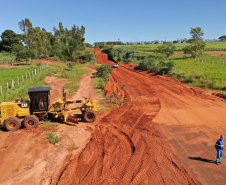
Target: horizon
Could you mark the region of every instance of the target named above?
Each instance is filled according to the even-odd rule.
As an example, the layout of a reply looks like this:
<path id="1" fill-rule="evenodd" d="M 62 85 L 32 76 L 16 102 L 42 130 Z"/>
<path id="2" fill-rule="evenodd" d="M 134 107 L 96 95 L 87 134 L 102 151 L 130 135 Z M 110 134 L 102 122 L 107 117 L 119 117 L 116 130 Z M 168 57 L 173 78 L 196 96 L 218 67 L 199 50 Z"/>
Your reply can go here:
<path id="1" fill-rule="evenodd" d="M 217 39 L 221 36 L 226 35 L 226 25 L 223 24 L 226 13 L 224 9 L 226 2 L 221 0 L 216 3 L 209 0 L 205 1 L 201 0 L 198 1 L 192 0 L 188 2 L 182 2 L 178 0 L 174 0 L 169 2 L 165 0 L 160 1 L 151 1 L 143 0 L 139 2 L 124 0 L 123 2 L 116 0 L 114 2 L 101 0 L 97 2 L 89 0 L 79 2 L 68 0 L 63 2 L 58 0 L 54 1 L 45 1 L 41 0 L 37 2 L 32 2 L 24 0 L 19 1 L 13 0 L 10 2 L 2 2 L 2 8 L 0 19 L 0 35 L 7 29 L 12 30 L 19 35 L 23 32 L 19 28 L 18 23 L 28 17 L 32 23 L 33 27 L 45 28 L 47 32 L 53 33 L 53 26 L 58 27 L 59 22 L 62 22 L 63 26 L 69 29 L 74 25 L 81 27 L 83 25 L 85 28 L 85 42 L 92 44 L 96 42 L 122 41 L 123 43 L 130 42 L 152 41 L 155 40 L 170 42 L 178 39 L 191 38 L 190 33 L 191 27 L 201 27 L 204 33 L 203 40 L 210 40 Z"/>

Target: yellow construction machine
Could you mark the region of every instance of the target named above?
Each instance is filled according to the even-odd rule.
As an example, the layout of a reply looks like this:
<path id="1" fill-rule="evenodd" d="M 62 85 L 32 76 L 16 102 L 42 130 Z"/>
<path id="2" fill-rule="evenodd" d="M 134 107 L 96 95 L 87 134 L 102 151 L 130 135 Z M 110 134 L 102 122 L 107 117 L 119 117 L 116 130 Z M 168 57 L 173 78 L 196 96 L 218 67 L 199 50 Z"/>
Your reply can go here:
<path id="1" fill-rule="evenodd" d="M 40 119 L 52 119 L 50 118 L 61 120 L 59 121 L 67 122 L 70 114 L 77 111 L 81 111 L 84 121 L 89 122 L 94 122 L 96 118 L 97 102 L 94 100 L 90 102 L 86 98 L 83 100 L 72 100 L 70 101 L 66 100 L 66 94 L 63 89 L 63 97 L 59 99 L 55 102 L 49 105 L 50 99 L 50 87 L 43 87 L 39 88 L 30 88 L 28 92 L 30 99 L 24 101 L 21 97 L 21 100 L 16 100 L 12 102 L 4 102 L 0 104 L 0 124 L 5 126 L 6 130 L 10 131 L 19 129 L 22 123 L 25 128 L 37 128 Z M 80 103 L 81 105 L 80 107 L 72 108 L 67 108 L 67 106 L 76 103 Z"/>
<path id="2" fill-rule="evenodd" d="M 73 100 L 66 100 L 66 94 L 63 89 L 63 97 L 59 99 L 55 102 L 50 105 L 49 108 L 48 114 L 48 118 L 59 119 L 65 122 L 67 122 L 69 115 L 74 112 L 81 111 L 82 113 L 82 117 L 85 122 L 94 122 L 96 118 L 97 105 L 97 101 L 95 100 L 91 101 L 93 102 L 88 102 L 90 101 L 86 99 L 88 98 L 82 97 L 85 99 Z M 76 103 L 81 104 L 81 107 L 71 108 L 67 108 L 68 105 L 75 104 Z"/>

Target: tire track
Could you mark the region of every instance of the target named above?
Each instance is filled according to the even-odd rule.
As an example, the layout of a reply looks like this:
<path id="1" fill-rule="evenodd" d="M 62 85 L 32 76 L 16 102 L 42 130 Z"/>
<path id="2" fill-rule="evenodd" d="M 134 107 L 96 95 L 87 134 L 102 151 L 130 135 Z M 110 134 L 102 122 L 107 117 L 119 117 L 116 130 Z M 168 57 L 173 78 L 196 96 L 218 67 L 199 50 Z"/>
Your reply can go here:
<path id="1" fill-rule="evenodd" d="M 167 142 L 158 125 L 152 121 L 160 111 L 161 107 L 161 103 L 155 91 L 157 87 L 154 86 L 159 82 L 164 83 L 160 79 L 156 79 L 151 83 L 149 78 L 141 74 L 137 74 L 130 70 L 121 67 L 114 69 L 112 75 L 113 76 L 111 84 L 112 90 L 108 86 L 108 93 L 113 92 L 116 87 L 125 84 L 128 86 L 124 90 L 128 99 L 126 105 L 116 108 L 101 120 L 95 124 L 96 128 L 90 141 L 77 158 L 73 159 L 63 172 L 56 182 L 59 184 L 201 184 L 192 173 L 184 168 L 182 163 L 177 159 Z M 96 55 L 100 63 L 112 63 L 106 60 L 106 55 L 101 53 Z M 167 91 L 172 91 L 175 96 L 185 91 L 173 87 Z M 163 93 L 171 83 L 164 87 L 159 87 Z M 192 95 L 192 91 L 188 90 L 187 94 Z"/>

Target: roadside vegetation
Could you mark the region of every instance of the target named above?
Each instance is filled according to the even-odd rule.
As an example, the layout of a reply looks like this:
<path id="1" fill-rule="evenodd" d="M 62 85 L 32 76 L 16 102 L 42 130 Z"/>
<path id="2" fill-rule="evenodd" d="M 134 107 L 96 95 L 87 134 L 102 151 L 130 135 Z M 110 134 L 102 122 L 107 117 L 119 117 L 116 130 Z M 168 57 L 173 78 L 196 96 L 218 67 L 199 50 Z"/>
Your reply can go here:
<path id="1" fill-rule="evenodd" d="M 138 69 L 154 72 L 176 78 L 183 82 L 189 83 L 193 86 L 198 87 L 206 87 L 215 90 L 219 90 L 224 93 L 226 90 L 226 56 L 221 56 L 215 57 L 205 53 L 203 55 L 203 50 L 210 50 L 219 51 L 226 50 L 226 42 L 204 42 L 202 38 L 203 34 L 202 28 L 198 27 L 196 28 L 191 28 L 190 32 L 191 36 L 190 43 L 160 44 L 131 45 L 115 46 L 107 46 L 101 50 L 109 55 L 109 59 L 115 62 L 122 62 L 136 65 Z M 184 50 L 184 54 L 173 54 L 175 50 L 180 51 Z M 152 51 L 152 53 L 144 53 L 138 51 Z"/>
<path id="2" fill-rule="evenodd" d="M 108 64 L 101 64 L 103 65 L 97 66 L 96 71 L 97 69 L 95 84 L 95 88 L 98 89 L 103 89 L 105 86 L 107 82 L 110 78 L 110 72 L 112 71 L 112 67 Z"/>
<path id="3" fill-rule="evenodd" d="M 1 53 L 0 54 L 0 64 L 11 64 L 15 62 L 16 60 L 16 56 L 10 53 L 7 53 L 3 52 Z"/>
<path id="4" fill-rule="evenodd" d="M 68 80 L 68 83 L 64 85 L 64 88 L 69 90 L 68 96 L 69 94 L 69 96 L 76 92 L 78 88 L 77 82 L 81 79 L 84 74 L 92 73 L 90 72 L 92 71 L 83 68 L 84 65 L 89 65 L 88 63 L 86 64 L 75 65 L 71 68 L 70 68 L 64 63 L 63 62 L 61 66 L 49 65 L 49 67 L 39 73 L 35 74 L 37 75 L 32 75 L 31 71 L 38 70 L 39 67 L 40 69 L 40 64 L 34 64 L 29 67 L 28 68 L 29 64 L 26 68 L 17 67 L 13 68 L 0 68 L 1 77 L 0 82 L 0 86 L 2 86 L 3 90 L 3 95 L 0 94 L 0 103 L 6 101 L 11 101 L 23 97 L 24 99 L 28 99 L 28 93 L 27 93 L 29 88 L 40 87 L 48 86 L 48 84 L 45 84 L 44 80 L 46 76 L 51 76 L 55 75 L 58 78 L 64 78 Z M 15 82 L 15 86 L 16 87 L 12 88 L 12 80 L 16 81 Z M 9 89 L 7 91 L 7 81 L 9 85 Z M 27 79 L 25 78 L 26 73 L 29 78 Z M 17 78 L 18 76 L 19 78 L 19 83 L 18 85 Z M 24 81 L 22 81 L 22 76 L 23 74 Z M 93 64 L 95 61 L 90 62 Z M 31 76 L 29 77 L 29 71 Z"/>
<path id="5" fill-rule="evenodd" d="M 108 54 L 110 60 L 112 60 L 115 62 L 124 62 L 128 64 L 138 64 L 137 68 L 141 69 L 142 70 L 147 70 L 153 72 L 155 72 L 161 74 L 165 74 L 169 73 L 174 65 L 173 61 L 167 61 L 166 58 L 165 52 L 165 50 L 163 55 L 152 55 L 152 58 L 150 55 L 140 54 L 137 52 L 133 50 L 126 50 L 122 48 L 116 47 L 118 48 L 109 47 L 105 48 L 104 47 L 103 51 Z"/>

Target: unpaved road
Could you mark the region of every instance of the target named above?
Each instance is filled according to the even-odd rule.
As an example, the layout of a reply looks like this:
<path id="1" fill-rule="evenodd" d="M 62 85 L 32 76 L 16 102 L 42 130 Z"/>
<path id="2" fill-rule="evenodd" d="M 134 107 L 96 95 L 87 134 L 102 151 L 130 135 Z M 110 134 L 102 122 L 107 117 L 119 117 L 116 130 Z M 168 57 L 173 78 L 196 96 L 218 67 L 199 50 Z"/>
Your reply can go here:
<path id="1" fill-rule="evenodd" d="M 95 130 L 92 139 L 78 157 L 71 161 L 69 165 L 64 169 L 58 179 L 55 179 L 58 184 L 202 184 L 224 184 L 226 180 L 224 173 L 225 171 L 225 164 L 218 166 L 212 163 L 211 160 L 215 160 L 215 152 L 214 145 L 220 134 L 225 134 L 226 106 L 225 101 L 211 95 L 206 91 L 190 88 L 177 80 L 161 76 L 152 76 L 146 73 L 134 71 L 131 67 L 124 65 L 119 65 L 119 68 L 114 69 L 112 73 L 112 79 L 109 83 L 108 91 L 112 90 L 112 94 L 120 93 L 120 88 L 115 88 L 126 84 L 124 91 L 128 100 L 126 105 L 116 108 L 101 120 L 95 124 Z M 107 55 L 96 51 L 96 57 L 101 65 L 107 63 L 112 65 L 112 62 L 107 60 Z"/>
<path id="2" fill-rule="evenodd" d="M 0 182 L 9 182 L 12 184 L 22 184 L 28 182 L 31 184 L 59 184 L 63 185 L 68 184 L 154 184 L 225 184 L 226 180 L 225 174 L 226 166 L 224 163 L 218 166 L 211 162 L 215 159 L 215 152 L 214 145 L 220 134 L 226 134 L 225 119 L 226 121 L 226 101 L 214 96 L 207 91 L 190 88 L 177 80 L 161 76 L 153 76 L 147 73 L 136 71 L 131 67 L 120 63 L 119 67 L 113 70 L 111 80 L 106 88 L 107 95 L 113 95 L 118 98 L 122 97 L 127 99 L 126 104 L 115 108 L 106 115 L 101 115 L 99 112 L 98 120 L 88 128 L 81 128 L 80 132 L 69 134 L 72 127 L 71 125 L 64 125 L 65 132 L 64 141 L 59 143 L 59 147 L 54 147 L 46 142 L 40 143 L 40 147 L 31 147 L 35 141 L 36 135 L 29 135 L 28 131 L 24 129 L 15 134 L 11 133 L 5 133 L 2 137 L 5 143 L 1 145 L 1 153 L 5 152 L 3 157 L 0 162 L 2 178 L 1 177 Z M 97 51 L 95 54 L 100 64 L 108 63 L 112 65 L 112 62 L 107 60 L 107 55 Z M 76 153 L 66 151 L 65 147 L 73 147 L 80 143 L 83 144 Z M 21 182 L 19 181 L 20 177 L 24 177 L 29 169 L 30 178 Z M 19 141 L 20 132 L 27 133 L 23 141 Z M 11 141 L 17 146 L 15 151 L 11 146 L 4 148 Z M 34 164 L 21 169 L 24 159 L 29 164 Z M 87 132 L 86 136 L 83 141 L 78 139 L 82 136 L 81 132 Z M 26 149 L 23 143 L 28 140 L 30 142 Z M 13 158 L 18 151 L 19 159 Z M 12 152 L 6 153 L 6 149 L 12 149 Z M 10 170 L 4 171 L 10 166 Z M 50 149 L 50 155 L 47 154 Z M 38 168 L 35 168 L 38 163 Z"/>

